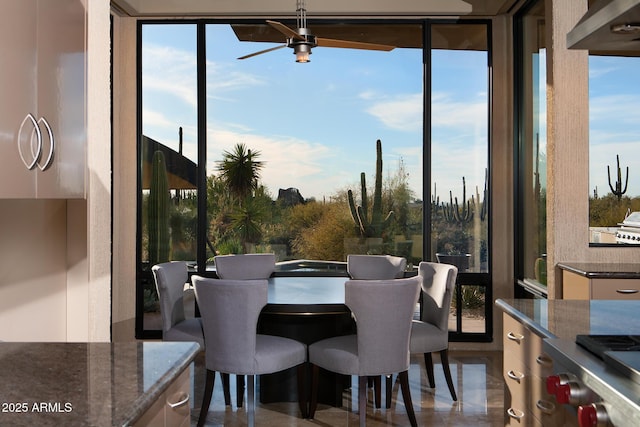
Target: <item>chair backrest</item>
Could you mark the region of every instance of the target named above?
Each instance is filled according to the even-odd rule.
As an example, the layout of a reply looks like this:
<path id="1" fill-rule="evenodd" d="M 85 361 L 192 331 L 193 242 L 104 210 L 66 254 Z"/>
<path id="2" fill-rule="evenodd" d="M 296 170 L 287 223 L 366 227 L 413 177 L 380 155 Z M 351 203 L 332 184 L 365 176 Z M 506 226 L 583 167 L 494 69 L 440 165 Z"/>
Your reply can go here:
<path id="1" fill-rule="evenodd" d="M 357 331 L 358 352 L 360 375 L 377 375 L 397 373 L 407 370 L 409 365 L 409 343 L 412 319 L 420 291 L 420 278 L 416 276 L 410 278 L 383 280 L 348 280 L 345 284 L 345 302 L 355 316 Z"/>
<path id="2" fill-rule="evenodd" d="M 257 254 L 225 255 L 214 256 L 214 261 L 218 278 L 222 279 L 241 280 L 268 279 L 275 270 L 275 254 L 271 253 L 259 253 Z"/>
<path id="3" fill-rule="evenodd" d="M 184 293 L 184 287 L 188 280 L 188 272 L 186 262 L 178 261 L 174 261 L 153 265 L 152 270 L 158 295 L 163 326 L 163 332 L 167 332 L 177 323 L 185 320 L 183 297 Z"/>
<path id="4" fill-rule="evenodd" d="M 422 320 L 436 326 L 441 330 L 448 331 L 448 321 L 451 302 L 455 286 L 458 270 L 455 266 L 448 264 L 435 263 L 423 261 L 419 265 L 418 273 L 422 280 L 422 303 L 421 312 L 424 314 Z"/>
<path id="5" fill-rule="evenodd" d="M 351 254 L 347 256 L 347 271 L 352 280 L 385 280 L 399 278 L 403 278 L 407 263 L 406 258 L 388 255 L 367 255 Z"/>
<path id="6" fill-rule="evenodd" d="M 259 315 L 262 309 L 267 303 L 267 280 L 234 280 L 212 279 L 194 275 L 192 281 L 194 285 L 196 298 L 200 310 L 206 344 L 205 357 L 205 362 L 207 369 L 228 373 L 244 375 L 252 375 L 256 368 L 255 363 L 257 324 Z"/>

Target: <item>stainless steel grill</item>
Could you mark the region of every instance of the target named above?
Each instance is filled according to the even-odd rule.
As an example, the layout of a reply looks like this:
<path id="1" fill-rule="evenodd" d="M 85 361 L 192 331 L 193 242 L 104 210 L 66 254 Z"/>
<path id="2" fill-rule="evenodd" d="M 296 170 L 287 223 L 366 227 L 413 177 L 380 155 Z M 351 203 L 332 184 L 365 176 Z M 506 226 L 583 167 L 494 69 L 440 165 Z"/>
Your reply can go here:
<path id="1" fill-rule="evenodd" d="M 621 226 L 616 233 L 616 243 L 635 244 L 640 244 L 640 212 L 633 212 L 628 215 L 623 222 L 619 224 Z"/>

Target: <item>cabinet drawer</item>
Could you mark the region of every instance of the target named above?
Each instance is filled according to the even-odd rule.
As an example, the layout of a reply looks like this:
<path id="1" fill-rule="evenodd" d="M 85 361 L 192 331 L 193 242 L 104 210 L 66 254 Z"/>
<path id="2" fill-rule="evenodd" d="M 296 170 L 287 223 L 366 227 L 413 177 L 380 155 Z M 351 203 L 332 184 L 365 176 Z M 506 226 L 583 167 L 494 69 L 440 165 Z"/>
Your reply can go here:
<path id="1" fill-rule="evenodd" d="M 188 367 L 171 386 L 167 390 L 165 394 L 165 426 L 176 426 L 189 425 L 190 421 L 190 401 L 191 397 L 189 393 L 190 391 L 190 370 Z"/>
<path id="2" fill-rule="evenodd" d="M 534 375 L 532 375 L 529 382 L 531 386 L 531 397 L 532 407 L 530 408 L 533 414 L 540 423 L 544 426 L 557 426 L 564 425 L 564 409 L 562 405 L 557 403 L 554 396 L 548 394 L 546 390 L 546 376 L 542 378 Z"/>
<path id="3" fill-rule="evenodd" d="M 592 279 L 592 299 L 626 300 L 640 300 L 640 280 L 634 279 Z"/>
<path id="4" fill-rule="evenodd" d="M 528 401 L 530 397 L 527 392 L 529 388 L 530 376 L 527 372 L 523 364 L 518 360 L 513 359 L 509 359 L 505 363 L 503 375 L 505 383 L 505 391 L 504 402 L 505 410 L 512 409 L 511 413 L 507 415 L 514 419 L 519 419 L 516 415 L 520 415 L 527 412 Z"/>
<path id="5" fill-rule="evenodd" d="M 504 328 L 503 347 L 504 349 L 505 359 L 516 359 L 520 360 L 524 363 L 525 367 L 530 369 L 533 374 L 543 378 L 552 373 L 552 361 L 542 350 L 543 339 L 531 331 L 525 326 L 510 316 L 506 314 L 503 316 Z"/>

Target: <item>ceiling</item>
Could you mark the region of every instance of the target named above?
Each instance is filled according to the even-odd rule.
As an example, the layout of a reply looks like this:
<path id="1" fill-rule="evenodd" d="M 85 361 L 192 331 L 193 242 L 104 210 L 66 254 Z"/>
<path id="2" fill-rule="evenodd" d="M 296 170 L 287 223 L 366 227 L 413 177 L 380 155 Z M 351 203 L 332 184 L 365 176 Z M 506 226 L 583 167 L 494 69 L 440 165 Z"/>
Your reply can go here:
<path id="1" fill-rule="evenodd" d="M 309 17 L 372 16 L 388 17 L 433 16 L 491 16 L 507 12 L 514 4 L 522 0 L 397 0 L 393 1 L 383 0 L 306 0 L 306 6 Z M 111 0 L 112 5 L 123 14 L 138 17 L 258 17 L 283 18 L 295 16 L 296 0 L 129 0 Z"/>

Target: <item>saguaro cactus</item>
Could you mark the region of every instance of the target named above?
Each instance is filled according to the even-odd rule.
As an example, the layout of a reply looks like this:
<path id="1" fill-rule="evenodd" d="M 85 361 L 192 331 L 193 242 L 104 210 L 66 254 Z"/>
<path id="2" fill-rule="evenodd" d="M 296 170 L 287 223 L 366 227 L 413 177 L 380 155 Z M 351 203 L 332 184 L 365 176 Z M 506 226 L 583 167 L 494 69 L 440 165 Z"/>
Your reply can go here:
<path id="1" fill-rule="evenodd" d="M 473 218 L 474 213 L 471 208 L 471 200 L 467 200 L 466 195 L 466 185 L 465 178 L 463 175 L 462 179 L 463 183 L 463 187 L 462 208 L 460 209 L 457 197 L 453 198 L 451 190 L 450 193 L 450 202 L 448 203 L 442 202 L 442 209 L 445 220 L 451 223 L 469 223 Z"/>
<path id="2" fill-rule="evenodd" d="M 629 166 L 626 167 L 626 177 L 624 186 L 624 190 L 622 188 L 621 169 L 620 168 L 619 155 L 616 155 L 617 169 L 617 180 L 615 184 L 615 189 L 611 182 L 610 173 L 610 169 L 607 165 L 608 182 L 612 193 L 617 196 L 618 200 L 621 200 L 622 195 L 626 193 L 629 175 Z"/>
<path id="3" fill-rule="evenodd" d="M 150 192 L 148 202 L 148 229 L 149 241 L 148 245 L 149 253 L 149 261 L 150 265 L 168 261 L 170 254 L 170 245 L 169 206 L 170 198 L 168 186 L 168 179 L 164 154 L 160 151 L 156 151 L 153 156 L 152 161 L 152 177 L 150 185 Z"/>
<path id="4" fill-rule="evenodd" d="M 365 173 L 361 172 L 361 205 L 356 205 L 352 190 L 348 190 L 348 201 L 353 220 L 357 229 L 362 237 L 381 237 L 383 232 L 392 220 L 395 214 L 391 210 L 383 220 L 382 207 L 382 154 L 381 141 L 377 139 L 376 146 L 376 168 L 374 190 L 373 203 L 370 217 L 369 215 Z"/>

